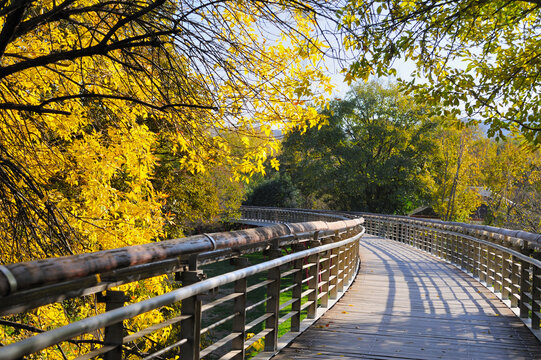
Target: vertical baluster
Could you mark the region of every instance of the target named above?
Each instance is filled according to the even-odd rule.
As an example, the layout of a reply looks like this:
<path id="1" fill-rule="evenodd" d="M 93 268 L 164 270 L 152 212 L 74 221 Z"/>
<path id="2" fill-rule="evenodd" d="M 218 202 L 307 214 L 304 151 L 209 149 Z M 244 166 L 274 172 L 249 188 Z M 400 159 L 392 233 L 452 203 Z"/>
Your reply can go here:
<path id="1" fill-rule="evenodd" d="M 449 239 L 450 235 L 446 233 L 445 233 L 443 234 L 442 234 L 441 238 L 443 249 L 443 258 L 448 261 L 450 261 L 449 250 Z"/>
<path id="2" fill-rule="evenodd" d="M 349 258 L 348 271 L 348 284 L 350 284 L 353 280 L 355 273 L 356 258 L 355 253 L 355 248 L 356 248 L 354 243 L 350 243 L 349 246 L 349 253 L 348 260 Z"/>
<path id="3" fill-rule="evenodd" d="M 523 318 L 529 318 L 529 310 L 528 306 L 530 302 L 530 298 L 527 294 L 529 293 L 530 289 L 528 283 L 530 279 L 530 271 L 529 273 L 530 265 L 527 261 L 521 260 L 520 263 L 521 270 L 520 283 L 520 301 L 519 299 L 520 317 Z"/>
<path id="4" fill-rule="evenodd" d="M 265 351 L 275 352 L 277 350 L 278 334 L 279 313 L 280 297 L 280 281 L 281 275 L 280 266 L 268 269 L 268 280 L 271 281 L 267 286 L 267 297 L 269 297 L 266 306 L 266 312 L 271 315 L 266 321 L 266 329 L 271 330 L 265 337 Z M 273 245 L 272 249 L 267 252 L 269 259 L 275 259 L 282 256 L 282 252 L 278 247 L 277 241 Z"/>
<path id="5" fill-rule="evenodd" d="M 329 295 L 331 299 L 336 299 L 337 297 L 339 277 L 338 278 L 339 268 L 339 256 L 340 248 L 335 248 L 331 250 L 331 262 L 330 279 L 331 277 L 330 284 L 331 289 Z M 337 230 L 332 238 L 333 242 L 336 242 L 340 240 Z"/>
<path id="6" fill-rule="evenodd" d="M 304 258 L 295 260 L 293 265 L 296 270 L 293 277 L 293 281 L 296 286 L 292 290 L 292 299 L 296 299 L 295 300 L 292 305 L 292 311 L 296 313 L 291 319 L 291 331 L 296 332 L 300 332 L 301 312 L 301 302 L 303 274 L 303 268 Z M 293 246 L 293 250 L 297 251 L 301 251 L 304 249 L 302 245 L 298 244 L 295 246 Z"/>
<path id="7" fill-rule="evenodd" d="M 245 356 L 245 343 L 246 335 L 245 331 L 246 321 L 246 312 L 247 290 L 247 278 L 238 279 L 234 284 L 234 292 L 242 294 L 234 299 L 233 312 L 238 314 L 233 318 L 232 325 L 232 332 L 240 334 L 232 340 L 231 349 L 239 351 L 232 359 L 235 360 L 244 360 Z M 237 269 L 243 268 L 249 265 L 247 258 L 236 258 L 231 260 Z"/>
<path id="8" fill-rule="evenodd" d="M 429 232 L 429 236 L 430 236 L 429 240 L 430 248 L 430 253 L 434 255 L 437 255 L 437 252 L 435 246 L 435 237 L 436 231 L 433 229 L 432 228 Z"/>
<path id="9" fill-rule="evenodd" d="M 308 282 L 308 286 L 311 291 L 308 296 L 308 301 L 312 302 L 307 309 L 307 317 L 310 319 L 314 319 L 317 313 L 318 297 L 319 288 L 318 283 L 320 253 L 309 256 L 309 262 L 311 265 L 309 269 L 309 275 L 310 279 Z"/>
<path id="10" fill-rule="evenodd" d="M 511 281 L 511 285 L 510 283 L 511 291 L 510 295 L 511 307 L 518 307 L 518 299 L 520 295 L 519 290 L 520 292 L 520 264 L 519 259 L 512 255 L 511 259 L 512 263 L 511 264 L 511 275 L 510 273 Z"/>
<path id="11" fill-rule="evenodd" d="M 320 301 L 321 303 L 321 307 L 326 308 L 328 307 L 330 280 L 331 256 L 332 252 L 329 250 L 322 255 L 327 259 L 320 264 L 323 264 L 321 274 L 322 288 L 321 290 L 323 294 Z M 332 238 L 328 237 L 322 240 L 322 244 L 329 244 L 333 242 Z"/>
<path id="12" fill-rule="evenodd" d="M 499 250 L 497 250 L 495 259 L 496 275 L 497 281 L 496 279 L 497 287 L 497 292 L 500 292 L 503 296 L 504 278 L 504 260 L 505 256 L 503 252 Z"/>
<path id="13" fill-rule="evenodd" d="M 481 247 L 480 243 L 476 242 L 473 245 L 473 252 L 474 250 L 473 257 L 473 269 L 474 271 L 473 276 L 479 278 L 480 276 L 480 272 L 481 256 L 480 251 L 481 253 Z"/>
<path id="14" fill-rule="evenodd" d="M 487 285 L 488 287 L 492 286 L 495 289 L 496 286 L 494 282 L 495 280 L 495 253 L 494 249 L 490 246 L 487 246 Z"/>
<path id="15" fill-rule="evenodd" d="M 507 254 L 502 252 L 502 287 L 501 291 L 502 295 L 502 299 L 506 300 L 509 299 L 510 293 L 512 291 L 511 286 L 512 282 L 511 277 L 512 265 L 512 261 L 511 257 Z"/>
<path id="16" fill-rule="evenodd" d="M 474 245 L 472 240 L 467 240 L 466 244 L 467 260 L 467 269 L 473 276 L 474 272 L 474 266 L 473 257 L 474 259 L 473 252 L 473 247 Z"/>
<path id="17" fill-rule="evenodd" d="M 466 269 L 466 258 L 467 256 L 465 242 L 466 244 L 466 240 L 461 237 L 457 239 L 457 249 L 458 255 L 460 258 L 460 264 L 459 264 L 462 269 Z"/>
<path id="18" fill-rule="evenodd" d="M 122 345 L 125 331 L 122 321 L 109 326 L 104 329 L 104 342 L 106 346 L 116 346 L 111 350 L 104 354 L 104 360 L 119 360 L 123 358 Z M 121 291 L 117 291 L 107 290 L 104 297 L 99 294 L 97 298 L 98 302 L 105 302 L 106 312 L 125 306 L 123 304 L 129 300 L 127 296 Z"/>
<path id="19" fill-rule="evenodd" d="M 338 274 L 337 291 L 339 292 L 343 292 L 344 290 L 345 267 L 346 257 L 346 246 L 342 246 L 338 248 Z"/>
<path id="20" fill-rule="evenodd" d="M 481 244 L 480 255 L 480 272 L 479 277 L 481 281 L 487 283 L 488 265 L 488 247 L 485 245 Z"/>
<path id="21" fill-rule="evenodd" d="M 541 270 L 538 266 L 533 266 L 532 287 L 532 329 L 540 329 L 541 311 Z"/>
<path id="22" fill-rule="evenodd" d="M 181 313 L 190 317 L 181 321 L 181 337 L 189 340 L 181 346 L 182 359 L 199 360 L 201 332 L 201 301 L 198 295 L 193 296 L 182 300 L 181 307 Z M 203 271 L 197 270 L 197 261 L 192 258 L 189 271 L 180 272 L 180 279 L 184 287 L 198 282 L 205 278 L 204 277 Z"/>

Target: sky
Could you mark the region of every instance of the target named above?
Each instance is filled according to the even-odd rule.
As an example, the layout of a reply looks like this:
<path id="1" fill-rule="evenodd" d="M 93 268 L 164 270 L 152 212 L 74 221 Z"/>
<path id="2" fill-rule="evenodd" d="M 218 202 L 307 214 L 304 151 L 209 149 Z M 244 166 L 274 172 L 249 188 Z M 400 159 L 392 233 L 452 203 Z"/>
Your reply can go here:
<path id="1" fill-rule="evenodd" d="M 344 98 L 349 89 L 349 87 L 344 80 L 344 76 L 340 74 L 340 70 L 332 65 L 328 65 L 330 77 L 332 82 L 335 87 L 331 96 L 333 98 Z M 411 78 L 411 75 L 415 69 L 415 65 L 410 61 L 397 60 L 395 64 L 397 72 L 397 78 L 407 79 Z M 389 78 L 383 78 L 383 80 L 393 81 L 396 79 L 388 77 Z"/>

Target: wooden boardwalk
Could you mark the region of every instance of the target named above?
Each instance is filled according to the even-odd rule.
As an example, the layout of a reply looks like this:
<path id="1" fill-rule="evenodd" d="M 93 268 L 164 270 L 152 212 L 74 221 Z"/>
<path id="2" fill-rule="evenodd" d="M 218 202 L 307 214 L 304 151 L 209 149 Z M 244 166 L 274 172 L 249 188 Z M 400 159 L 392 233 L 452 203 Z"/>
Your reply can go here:
<path id="1" fill-rule="evenodd" d="M 505 305 L 491 292 L 453 266 L 406 245 L 372 236 L 366 235 L 361 242 L 360 248 L 362 263 L 360 272 L 352 286 L 340 301 L 310 328 L 272 359 L 276 360 L 295 359 L 301 360 L 318 359 L 523 359 L 541 359 L 541 343 Z"/>

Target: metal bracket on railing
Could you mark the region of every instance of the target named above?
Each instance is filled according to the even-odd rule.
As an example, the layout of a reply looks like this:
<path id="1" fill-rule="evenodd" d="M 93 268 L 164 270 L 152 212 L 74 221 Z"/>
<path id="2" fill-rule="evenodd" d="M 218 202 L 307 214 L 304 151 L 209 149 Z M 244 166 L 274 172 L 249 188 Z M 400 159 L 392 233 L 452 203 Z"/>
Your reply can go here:
<path id="1" fill-rule="evenodd" d="M 209 239 L 213 247 L 211 251 L 216 250 L 217 246 L 216 240 L 210 235 L 206 233 L 202 234 L 208 239 Z"/>
<path id="2" fill-rule="evenodd" d="M 314 232 L 313 237 L 309 242 L 310 247 L 316 247 L 321 245 L 321 241 L 319 238 L 320 231 L 318 230 Z"/>
<path id="3" fill-rule="evenodd" d="M 285 225 L 288 229 L 290 233 L 290 234 L 294 234 L 295 233 L 293 229 L 290 225 L 289 223 L 283 223 L 283 225 Z"/>
<path id="4" fill-rule="evenodd" d="M 8 268 L 3 265 L 0 265 L 0 271 L 6 278 L 8 282 L 10 288 L 8 292 L 8 294 L 13 293 L 17 291 L 17 281 L 15 277 Z"/>
<path id="5" fill-rule="evenodd" d="M 181 282 L 183 286 L 185 286 L 193 284 L 206 279 L 207 275 L 201 270 L 189 270 L 191 271 L 187 271 L 181 272 L 176 274 L 175 280 Z"/>

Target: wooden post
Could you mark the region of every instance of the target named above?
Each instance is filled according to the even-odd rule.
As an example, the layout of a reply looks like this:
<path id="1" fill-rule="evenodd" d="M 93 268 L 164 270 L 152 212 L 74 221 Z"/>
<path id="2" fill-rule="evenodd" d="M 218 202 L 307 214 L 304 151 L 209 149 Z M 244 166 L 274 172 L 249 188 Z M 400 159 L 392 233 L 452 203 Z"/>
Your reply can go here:
<path id="1" fill-rule="evenodd" d="M 518 296 L 520 296 L 519 290 L 520 288 L 520 277 L 519 273 L 520 269 L 520 264 L 519 259 L 512 255 L 511 274 L 511 293 L 510 295 L 511 307 L 518 307 Z"/>
<path id="2" fill-rule="evenodd" d="M 107 346 L 115 346 L 115 348 L 105 353 L 104 360 L 120 360 L 123 358 L 122 349 L 124 330 L 123 323 L 119 322 L 109 326 L 104 329 L 104 344 Z M 106 312 L 125 306 L 124 304 L 128 299 L 124 292 L 107 290 L 104 296 L 98 296 L 98 302 L 105 302 Z"/>
<path id="3" fill-rule="evenodd" d="M 321 307 L 326 308 L 328 307 L 329 295 L 330 280 L 331 262 L 331 256 L 332 252 L 330 250 L 326 252 L 325 251 L 324 256 L 326 259 L 323 266 L 323 270 L 321 273 L 321 279 L 323 283 L 321 290 L 323 294 L 321 298 Z M 324 244 L 329 244 L 333 242 L 332 238 L 326 238 L 321 242 Z"/>
<path id="4" fill-rule="evenodd" d="M 479 244 L 475 241 L 471 241 L 471 260 L 472 276 L 477 277 L 478 271 L 478 246 Z"/>
<path id="5" fill-rule="evenodd" d="M 532 265 L 532 287 L 531 291 L 532 297 L 532 320 L 531 318 L 532 329 L 539 329 L 541 320 L 541 268 L 536 266 Z M 537 260 L 541 260 L 541 253 L 536 253 L 532 256 Z"/>
<path id="6" fill-rule="evenodd" d="M 181 339 L 187 339 L 188 341 L 181 346 L 181 352 L 182 360 L 199 360 L 201 333 L 201 301 L 197 295 L 184 299 L 181 303 L 181 311 L 182 315 L 189 315 L 190 317 L 181 321 L 181 328 L 180 333 Z M 187 286 L 199 282 L 205 278 L 204 272 L 197 270 L 197 261 L 191 258 L 190 270 L 181 272 L 179 275 L 183 286 Z"/>
<path id="7" fill-rule="evenodd" d="M 319 282 L 320 253 L 319 253 L 309 256 L 309 263 L 313 265 L 309 269 L 309 275 L 310 279 L 308 282 L 308 286 L 310 290 L 312 290 L 308 296 L 308 301 L 312 302 L 307 309 L 307 316 L 309 319 L 313 319 L 317 316 L 317 311 L 319 288 L 318 284 Z M 315 247 L 321 244 L 318 238 L 319 233 L 316 231 L 314 235 L 314 239 L 310 243 L 311 247 Z"/>
<path id="8" fill-rule="evenodd" d="M 509 298 L 510 290 L 512 286 L 511 275 L 513 263 L 512 265 L 512 258 L 508 255 L 502 252 L 502 267 L 501 271 L 502 275 L 502 290 L 501 288 L 502 299 L 506 300 Z"/>
<path id="9" fill-rule="evenodd" d="M 280 296 L 280 280 L 281 274 L 280 267 L 275 267 L 268 270 L 268 280 L 272 281 L 267 286 L 267 297 L 270 297 L 267 301 L 266 312 L 272 315 L 266 320 L 266 329 L 270 329 L 270 331 L 265 337 L 265 351 L 273 352 L 277 351 L 279 314 Z M 275 243 L 272 249 L 267 252 L 271 260 L 282 256 L 282 252 Z"/>
<path id="10" fill-rule="evenodd" d="M 529 292 L 528 282 L 529 280 L 529 269 L 530 265 L 528 262 L 521 260 L 520 263 L 521 270 L 520 283 L 520 301 L 519 299 L 520 317 L 523 318 L 529 318 L 529 311 L 528 306 L 529 300 L 526 294 Z"/>
<path id="11" fill-rule="evenodd" d="M 541 309 L 541 269 L 533 265 L 532 288 L 532 320 L 531 318 L 532 329 L 540 329 L 541 313 L 540 315 Z"/>
<path id="12" fill-rule="evenodd" d="M 244 360 L 245 356 L 245 342 L 246 336 L 245 332 L 246 318 L 247 283 L 247 278 L 243 278 L 235 281 L 234 288 L 235 293 L 243 294 L 234 299 L 233 312 L 238 314 L 233 318 L 232 327 L 232 332 L 240 334 L 232 340 L 231 349 L 239 351 L 232 359 L 235 360 Z M 231 260 L 231 262 L 237 269 L 241 269 L 247 267 L 249 263 L 247 258 L 238 257 Z"/>
<path id="13" fill-rule="evenodd" d="M 294 268 L 298 271 L 294 272 L 293 281 L 296 285 L 292 290 L 292 299 L 296 299 L 295 300 L 292 305 L 292 309 L 295 313 L 291 319 L 291 332 L 300 332 L 301 312 L 301 303 L 303 272 L 303 266 L 304 258 L 302 259 L 294 260 Z M 298 246 L 292 248 L 296 251 L 302 251 L 303 247 L 300 245 L 296 245 Z"/>
<path id="14" fill-rule="evenodd" d="M 331 258 L 332 256 L 331 267 L 332 267 L 330 272 L 331 282 L 331 290 L 329 296 L 332 300 L 337 298 L 339 278 L 339 267 L 340 255 L 339 257 L 340 250 L 339 248 L 335 248 L 331 250 Z M 334 242 L 341 240 L 337 232 L 336 231 L 333 239 Z"/>

